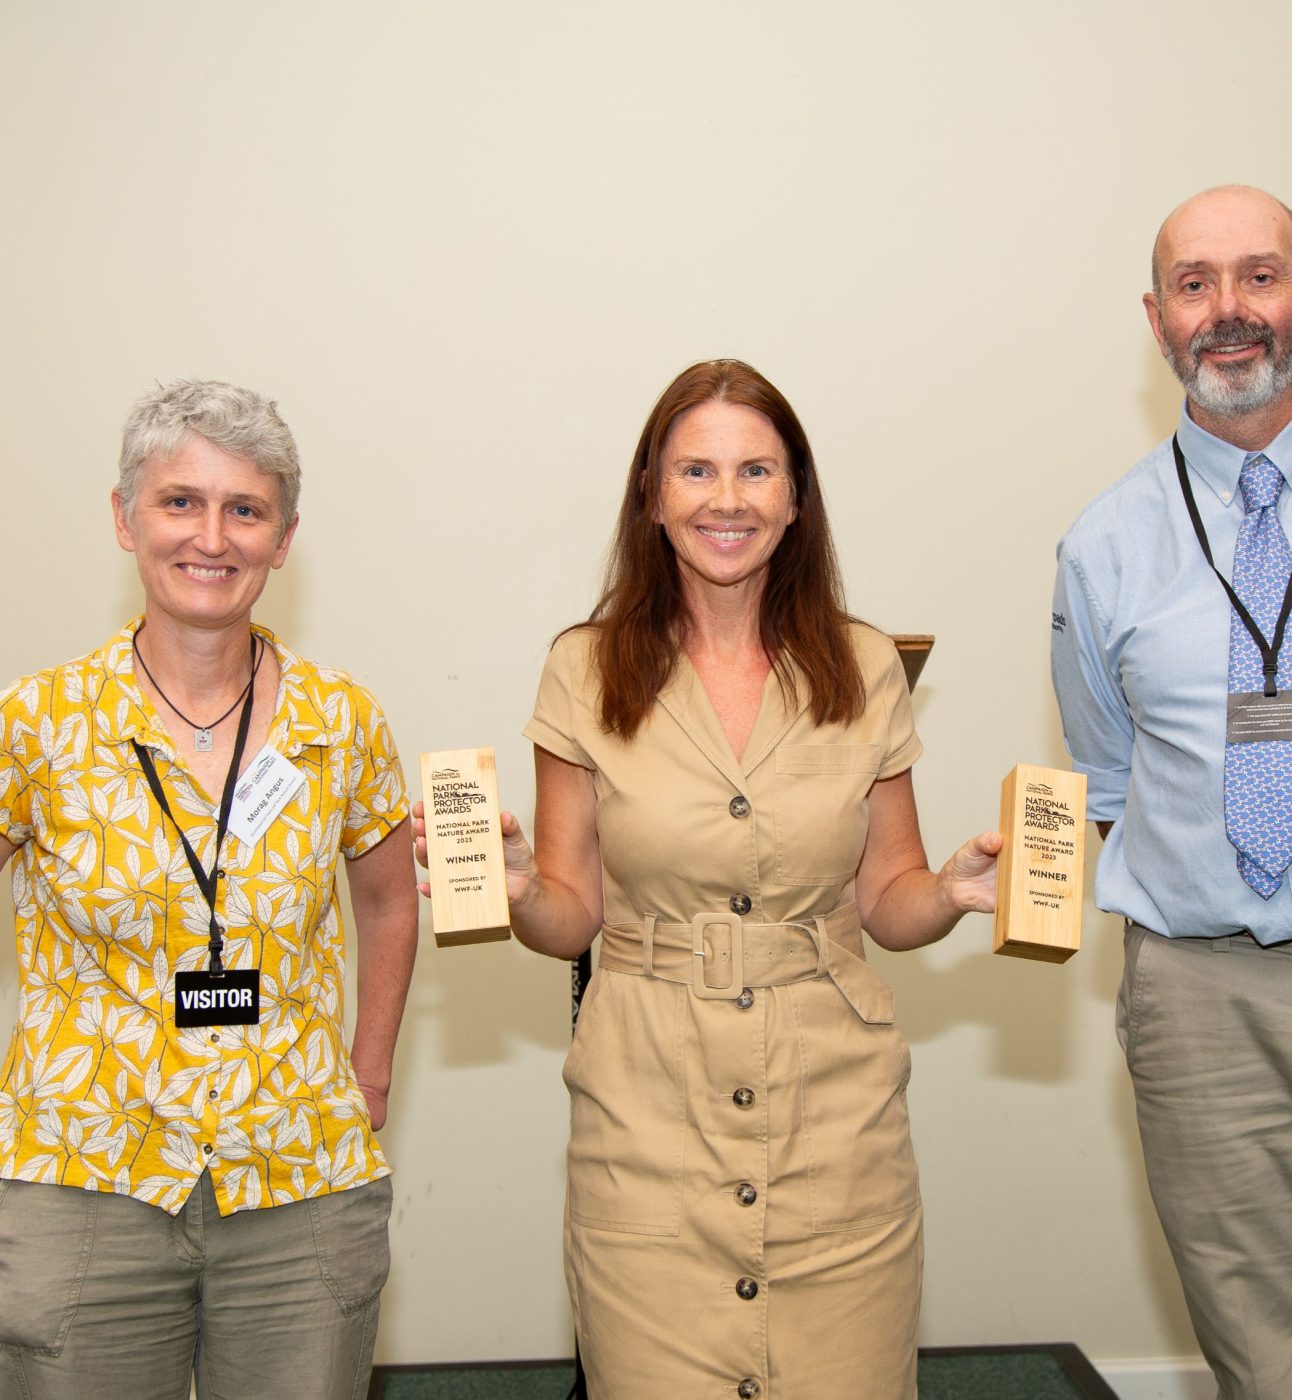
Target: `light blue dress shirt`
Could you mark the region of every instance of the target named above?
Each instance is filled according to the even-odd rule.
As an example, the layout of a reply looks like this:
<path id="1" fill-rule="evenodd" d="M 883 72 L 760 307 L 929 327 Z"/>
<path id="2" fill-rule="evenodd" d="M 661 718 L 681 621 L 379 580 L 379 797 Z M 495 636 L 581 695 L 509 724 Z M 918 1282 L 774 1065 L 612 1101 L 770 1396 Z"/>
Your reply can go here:
<path id="1" fill-rule="evenodd" d="M 1248 930 L 1264 945 L 1292 939 L 1292 871 L 1267 903 L 1238 874 L 1234 848 L 1226 837 L 1223 790 L 1230 604 L 1221 583 L 1207 564 L 1189 519 L 1168 439 L 1087 507 L 1059 544 L 1052 636 L 1052 673 L 1063 719 L 1065 740 L 1076 769 L 1088 775 L 1088 818 L 1115 823 L 1098 858 L 1096 904 L 1168 936 L 1218 936 Z M 1183 410 L 1177 432 L 1217 569 L 1231 578 L 1235 541 L 1244 510 L 1237 479 L 1248 453 L 1211 435 L 1193 423 Z M 1290 423 L 1264 453 L 1292 479 L 1292 429 Z M 1280 687 L 1292 682 L 1292 626 L 1281 655 Z M 1285 488 L 1279 500 L 1280 519 L 1292 539 L 1292 488 Z"/>

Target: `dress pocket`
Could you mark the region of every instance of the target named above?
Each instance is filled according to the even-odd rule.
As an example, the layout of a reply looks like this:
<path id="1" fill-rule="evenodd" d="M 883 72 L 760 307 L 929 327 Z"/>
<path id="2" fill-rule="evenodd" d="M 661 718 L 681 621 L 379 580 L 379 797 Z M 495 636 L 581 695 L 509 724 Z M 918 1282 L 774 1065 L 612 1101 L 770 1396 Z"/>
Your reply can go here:
<path id="1" fill-rule="evenodd" d="M 571 1097 L 571 1129 L 568 1156 L 568 1202 L 571 1219 L 584 1226 L 643 1235 L 676 1236 L 680 1229 L 685 1140 L 685 1073 L 683 1055 L 687 990 L 683 986 L 599 969 L 588 991 L 593 1004 L 582 1009 L 575 1043 L 567 1057 L 563 1076 Z"/>
<path id="2" fill-rule="evenodd" d="M 98 1205 L 97 1193 L 72 1187 L 0 1179 L 0 1344 L 51 1356 L 58 1356 L 76 1310 L 93 1245 Z"/>
<path id="3" fill-rule="evenodd" d="M 868 827 L 866 798 L 878 772 L 882 756 L 879 744 L 855 745 L 783 745 L 775 753 L 774 819 L 777 880 L 786 885 L 839 885 L 852 878 L 861 859 Z"/>
<path id="4" fill-rule="evenodd" d="M 909 1131 L 906 1097 L 911 1065 L 907 1044 L 895 1025 L 860 1021 L 834 987 L 818 981 L 791 988 L 802 1063 L 802 1130 L 807 1160 L 813 1232 L 820 1233 L 863 1228 L 908 1215 L 919 1206 L 918 1176 Z"/>

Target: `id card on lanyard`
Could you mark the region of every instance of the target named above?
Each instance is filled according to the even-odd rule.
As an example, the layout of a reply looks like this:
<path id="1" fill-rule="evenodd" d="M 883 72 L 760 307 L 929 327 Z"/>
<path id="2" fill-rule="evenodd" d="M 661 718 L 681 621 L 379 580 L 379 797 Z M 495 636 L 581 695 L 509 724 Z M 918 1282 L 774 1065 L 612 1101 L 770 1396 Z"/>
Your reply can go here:
<path id="1" fill-rule="evenodd" d="M 240 717 L 234 750 L 224 785 L 219 809 L 212 871 L 205 870 L 173 814 L 150 752 L 136 740 L 131 741 L 142 770 L 157 803 L 178 834 L 189 866 L 209 909 L 208 941 L 209 963 L 205 971 L 175 972 L 175 1025 L 180 1028 L 214 1025 L 257 1025 L 259 1018 L 259 969 L 228 971 L 223 967 L 224 929 L 216 914 L 216 896 L 221 872 L 220 853 L 228 828 L 239 767 L 245 750 L 254 701 L 254 669 Z"/>
<path id="2" fill-rule="evenodd" d="M 1179 483 L 1194 531 L 1206 560 L 1224 588 L 1233 608 L 1254 642 L 1262 661 L 1263 689 L 1259 692 L 1229 694 L 1228 698 L 1226 744 L 1292 740 L 1292 692 L 1278 690 L 1279 657 L 1292 608 L 1292 576 L 1288 581 L 1272 638 L 1268 641 L 1232 585 L 1215 566 L 1209 540 L 1189 481 L 1185 459 L 1177 437 L 1173 437 L 1172 444 Z"/>

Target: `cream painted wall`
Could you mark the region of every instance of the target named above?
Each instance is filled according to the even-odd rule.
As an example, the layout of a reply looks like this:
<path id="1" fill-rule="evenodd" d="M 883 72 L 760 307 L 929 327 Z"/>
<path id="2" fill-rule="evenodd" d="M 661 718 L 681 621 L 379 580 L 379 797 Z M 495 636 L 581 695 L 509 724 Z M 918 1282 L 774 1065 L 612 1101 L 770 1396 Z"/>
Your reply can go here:
<path id="1" fill-rule="evenodd" d="M 533 786 L 523 726 L 548 638 L 588 609 L 631 447 L 650 403 L 673 373 L 695 359 L 733 353 L 763 368 L 794 401 L 815 441 L 855 609 L 884 627 L 939 637 L 915 705 L 927 751 L 916 780 L 931 857 L 995 820 L 999 780 L 1014 761 L 1065 762 L 1046 666 L 1053 542 L 1078 509 L 1170 429 L 1177 399 L 1138 307 L 1156 223 L 1195 188 L 1235 178 L 1290 193 L 1285 138 L 1268 95 L 1284 91 L 1292 14 L 1284 0 L 1255 0 L 1239 14 L 1196 2 L 843 4 L 842 0 L 656 0 L 651 4 L 230 0 L 217 4 L 7 0 L 0 8 L 0 136 L 7 211 L 0 225 L 0 461 L 3 465 L 5 596 L 0 681 L 91 649 L 132 613 L 138 596 L 130 561 L 113 544 L 107 507 L 121 417 L 150 381 L 195 374 L 241 381 L 277 395 L 306 461 L 303 523 L 287 569 L 273 579 L 260 615 L 307 655 L 351 669 L 383 697 L 407 761 L 423 748 L 494 742 L 508 802 L 528 820 Z M 935 950 L 883 959 L 915 1057 L 911 1099 L 928 1212 L 925 1344 L 1073 1339 L 1099 1360 L 1191 1353 L 1193 1342 L 1143 1183 L 1129 1094 L 1111 1028 L 1120 952 L 1116 920 L 1088 909 L 1084 952 L 1063 968 L 991 958 L 989 920 L 973 916 Z M 377 1353 L 386 1362 L 569 1354 L 560 1266 L 567 970 L 508 945 L 439 953 L 427 937 L 409 1004 L 386 1145 L 397 1166 L 396 1254 Z M 15 1004 L 13 947 L 0 946 L 0 1022 Z"/>

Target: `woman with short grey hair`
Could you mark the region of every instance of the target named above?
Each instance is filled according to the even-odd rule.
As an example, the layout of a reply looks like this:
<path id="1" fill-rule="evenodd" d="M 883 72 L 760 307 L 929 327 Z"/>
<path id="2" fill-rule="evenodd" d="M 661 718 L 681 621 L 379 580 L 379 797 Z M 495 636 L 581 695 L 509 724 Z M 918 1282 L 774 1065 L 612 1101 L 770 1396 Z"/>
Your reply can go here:
<path id="1" fill-rule="evenodd" d="M 385 1121 L 392 1054 L 414 958 L 417 920 L 404 778 L 388 727 L 373 697 L 345 674 L 306 662 L 250 617 L 271 571 L 284 565 L 296 530 L 300 471 L 294 440 L 271 401 L 251 391 L 212 381 L 179 381 L 144 395 L 127 419 L 112 512 L 118 543 L 137 558 L 144 612 L 90 655 L 22 679 L 0 694 L 0 868 L 12 861 L 20 986 L 18 1018 L 0 1073 L 0 1400 L 187 1400 L 194 1378 L 199 1397 L 361 1396 L 371 1365 L 380 1292 L 388 1270 L 389 1169 L 372 1133 Z M 344 940 L 335 877 L 344 856 L 358 945 L 358 1011 L 351 1045 L 342 1026 Z"/>

